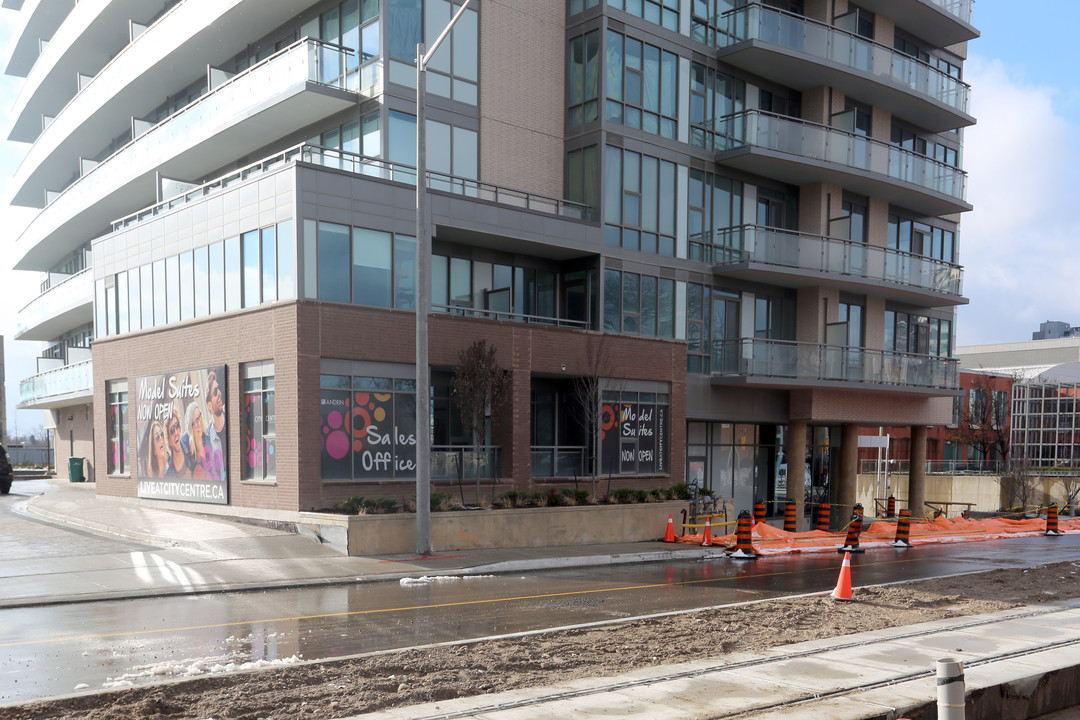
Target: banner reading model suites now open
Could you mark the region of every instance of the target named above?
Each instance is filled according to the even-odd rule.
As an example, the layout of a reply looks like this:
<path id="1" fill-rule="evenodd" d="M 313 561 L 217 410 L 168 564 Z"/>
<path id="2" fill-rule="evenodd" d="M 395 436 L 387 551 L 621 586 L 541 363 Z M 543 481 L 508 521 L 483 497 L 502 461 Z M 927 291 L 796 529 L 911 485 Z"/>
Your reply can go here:
<path id="1" fill-rule="evenodd" d="M 202 368 L 136 378 L 135 396 L 137 453 L 139 478 L 138 497 L 222 504 L 228 504 L 226 388 L 225 365 Z"/>

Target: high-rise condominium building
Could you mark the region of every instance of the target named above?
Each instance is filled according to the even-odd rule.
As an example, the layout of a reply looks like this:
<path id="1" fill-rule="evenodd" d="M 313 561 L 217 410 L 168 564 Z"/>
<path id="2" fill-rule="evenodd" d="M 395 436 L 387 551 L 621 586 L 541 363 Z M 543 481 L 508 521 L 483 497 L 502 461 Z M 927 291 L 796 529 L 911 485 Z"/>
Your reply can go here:
<path id="1" fill-rule="evenodd" d="M 929 425 L 948 424 L 958 384 L 954 359 L 955 307 L 963 303 L 957 227 L 966 203 L 961 131 L 974 122 L 961 69 L 973 28 L 969 0 L 473 0 L 427 67 L 424 117 L 431 248 L 429 339 L 431 416 L 418 424 L 430 437 L 435 490 L 481 487 L 481 494 L 557 487 L 600 474 L 597 492 L 695 482 L 747 509 L 756 498 L 854 503 L 859 426 L 911 426 L 915 461 Z M 4 245 L 18 270 L 41 273 L 41 294 L 22 303 L 17 339 L 42 343 L 39 373 L 20 386 L 20 408 L 50 409 L 60 455 L 85 456 L 98 493 L 235 505 L 261 513 L 328 507 L 348 496 L 406 497 L 415 490 L 417 245 L 417 44 L 431 44 L 461 4 L 456 0 L 99 0 L 2 0 L 19 24 L 4 70 L 24 78 L 8 138 L 30 144 L 15 180 L 14 204 L 40 209 L 19 238 Z M 451 382 L 461 351 L 483 339 L 511 383 L 487 430 L 467 432 Z M 910 493 L 919 506 L 922 477 L 914 473 Z"/>

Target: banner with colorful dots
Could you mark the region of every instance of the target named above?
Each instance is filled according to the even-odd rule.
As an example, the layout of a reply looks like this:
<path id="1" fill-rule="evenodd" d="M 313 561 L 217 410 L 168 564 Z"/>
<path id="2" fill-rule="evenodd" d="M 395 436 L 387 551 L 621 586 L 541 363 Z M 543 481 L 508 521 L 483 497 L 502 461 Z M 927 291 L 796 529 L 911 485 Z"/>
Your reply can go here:
<path id="1" fill-rule="evenodd" d="M 228 504 L 228 436 L 226 367 L 220 366 L 138 377 L 135 384 L 136 440 L 139 497 L 220 504 Z"/>
<path id="2" fill-rule="evenodd" d="M 322 389 L 321 394 L 321 476 L 323 480 L 380 480 L 415 478 L 416 439 L 415 434 L 415 392 L 397 390 L 389 379 L 372 379 L 364 387 L 349 389 Z"/>

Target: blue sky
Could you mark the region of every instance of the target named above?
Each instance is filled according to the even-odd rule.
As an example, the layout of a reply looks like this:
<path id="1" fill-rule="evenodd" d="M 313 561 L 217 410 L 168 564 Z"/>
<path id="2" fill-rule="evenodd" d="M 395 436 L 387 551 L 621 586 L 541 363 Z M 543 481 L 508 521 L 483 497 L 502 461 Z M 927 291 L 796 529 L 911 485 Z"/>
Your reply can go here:
<path id="1" fill-rule="evenodd" d="M 1069 58 L 1078 50 L 1075 30 L 1080 24 L 1080 3 L 1075 0 L 1037 0 L 1023 6 L 1001 0 L 981 0 L 975 3 L 973 21 L 983 35 L 970 44 L 964 79 L 973 86 L 972 111 L 979 123 L 964 132 L 964 167 L 969 173 L 968 199 L 976 208 L 963 216 L 960 231 L 961 261 L 965 268 L 964 294 L 971 302 L 958 310 L 957 343 L 966 345 L 1027 340 L 1044 320 L 1059 320 L 1080 326 L 1080 260 L 1077 206 L 1080 175 L 1080 81 Z M 0 244 L 0 284 L 8 299 L 0 316 L 0 336 L 4 334 L 9 422 L 14 418 L 22 432 L 41 426 L 41 412 L 15 412 L 19 380 L 34 374 L 37 344 L 13 342 L 17 310 L 36 295 L 39 278 L 36 273 L 14 273 L 7 268 L 19 253 L 8 250 L 27 215 L 4 206 L 12 190 L 7 180 L 14 174 L 25 147 L 0 141 Z M 0 74 L 0 137 L 6 137 L 10 111 L 21 83 Z M 0 9 L 0 48 L 7 47 L 18 13 Z"/>

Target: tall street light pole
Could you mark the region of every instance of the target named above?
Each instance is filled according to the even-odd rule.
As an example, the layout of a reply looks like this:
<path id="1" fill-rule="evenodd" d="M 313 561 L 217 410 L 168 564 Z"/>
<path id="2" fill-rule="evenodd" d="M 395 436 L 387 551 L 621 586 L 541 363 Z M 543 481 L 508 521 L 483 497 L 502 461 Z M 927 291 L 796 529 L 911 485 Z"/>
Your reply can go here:
<path id="1" fill-rule="evenodd" d="M 426 150 L 426 66 L 472 1 L 466 0 L 427 51 L 423 42 L 417 45 L 416 64 L 417 68 L 416 89 L 417 94 L 416 187 L 416 381 L 416 486 L 417 554 L 426 555 L 432 553 L 430 506 L 431 467 L 430 462 L 430 378 L 428 340 L 428 323 L 431 304 L 431 232 L 427 186 Z"/>

